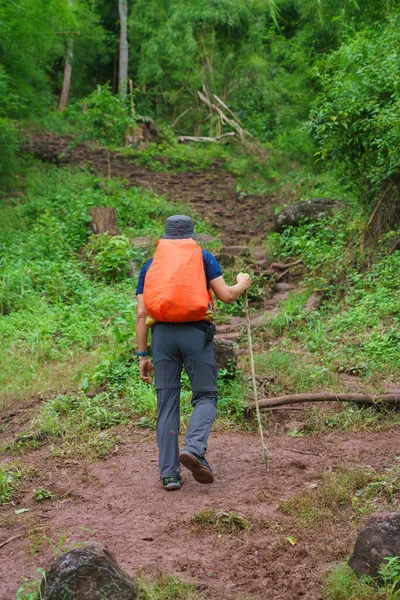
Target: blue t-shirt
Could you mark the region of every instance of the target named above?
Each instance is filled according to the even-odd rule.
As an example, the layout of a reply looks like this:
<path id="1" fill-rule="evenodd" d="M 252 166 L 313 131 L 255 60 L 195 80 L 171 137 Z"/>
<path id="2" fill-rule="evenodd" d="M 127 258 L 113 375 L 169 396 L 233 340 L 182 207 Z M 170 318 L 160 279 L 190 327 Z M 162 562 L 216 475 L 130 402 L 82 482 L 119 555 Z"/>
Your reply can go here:
<path id="1" fill-rule="evenodd" d="M 218 277 L 222 276 L 221 268 L 216 258 L 209 252 L 205 250 L 202 250 L 203 262 L 207 285 L 208 287 L 210 282 Z M 136 294 L 143 294 L 144 290 L 145 277 L 154 259 L 150 259 L 142 268 L 139 274 L 137 287 L 136 290 Z"/>

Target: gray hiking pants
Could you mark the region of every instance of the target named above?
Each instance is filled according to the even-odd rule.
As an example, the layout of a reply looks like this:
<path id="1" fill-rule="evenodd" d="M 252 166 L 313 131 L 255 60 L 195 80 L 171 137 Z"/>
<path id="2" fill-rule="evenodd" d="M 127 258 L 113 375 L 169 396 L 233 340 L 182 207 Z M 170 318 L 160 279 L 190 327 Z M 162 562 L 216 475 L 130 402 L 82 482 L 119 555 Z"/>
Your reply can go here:
<path id="1" fill-rule="evenodd" d="M 205 454 L 210 431 L 216 415 L 217 393 L 217 369 L 212 341 L 205 344 L 206 333 L 185 323 L 159 323 L 153 327 L 151 347 L 154 365 L 157 400 L 157 439 L 159 451 L 160 478 L 177 476 L 180 472 L 178 437 L 180 425 L 180 378 L 183 365 L 191 383 L 193 409 L 186 437 L 185 449 L 201 456 Z"/>

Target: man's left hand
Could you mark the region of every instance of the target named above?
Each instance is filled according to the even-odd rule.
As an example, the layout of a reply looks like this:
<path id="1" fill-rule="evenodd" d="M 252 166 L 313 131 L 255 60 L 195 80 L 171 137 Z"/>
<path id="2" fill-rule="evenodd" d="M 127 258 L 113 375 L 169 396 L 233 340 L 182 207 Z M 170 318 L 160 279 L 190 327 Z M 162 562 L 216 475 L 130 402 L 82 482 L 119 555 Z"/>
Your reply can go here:
<path id="1" fill-rule="evenodd" d="M 151 360 L 147 357 L 140 357 L 139 360 L 139 370 L 140 376 L 142 380 L 149 384 L 152 384 L 152 380 L 154 373 L 154 369 Z"/>

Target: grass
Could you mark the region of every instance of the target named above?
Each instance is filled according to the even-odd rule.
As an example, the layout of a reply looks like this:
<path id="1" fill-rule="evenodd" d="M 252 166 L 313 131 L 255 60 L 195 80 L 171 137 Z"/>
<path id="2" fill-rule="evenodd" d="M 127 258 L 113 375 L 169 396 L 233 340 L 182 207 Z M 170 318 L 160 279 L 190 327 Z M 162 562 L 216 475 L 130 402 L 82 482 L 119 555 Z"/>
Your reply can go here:
<path id="1" fill-rule="evenodd" d="M 205 596 L 198 589 L 195 583 L 186 582 L 177 577 L 161 571 L 154 575 L 147 576 L 140 574 L 135 578 L 141 590 L 140 596 L 141 600 L 203 600 Z"/>
<path id="2" fill-rule="evenodd" d="M 189 521 L 192 526 L 192 531 L 196 533 L 201 533 L 205 531 L 212 531 L 218 534 L 228 534 L 235 535 L 244 532 L 250 532 L 254 527 L 253 523 L 246 518 L 238 514 L 231 511 L 227 512 L 221 511 L 215 511 L 212 509 L 205 509 L 195 514 Z"/>
<path id="3" fill-rule="evenodd" d="M 59 395 L 44 402 L 36 411 L 29 426 L 17 439 L 3 447 L 4 452 L 10 453 L 39 448 L 43 444 L 49 445 L 53 453 L 59 457 L 84 456 L 89 459 L 107 457 L 124 434 L 119 427 L 130 424 L 149 429 L 155 429 L 156 421 L 156 395 L 154 389 L 140 380 L 137 361 L 131 362 L 129 351 L 123 344 L 120 353 L 114 347 L 114 361 L 107 358 L 100 362 L 94 376 L 97 385 L 101 383 L 107 389 L 92 396 L 82 392 Z M 219 379 L 220 398 L 218 404 L 218 428 L 227 429 L 236 428 L 244 424 L 245 398 L 247 386 L 242 383 L 239 374 L 232 378 L 229 373 L 222 372 Z M 180 410 L 182 430 L 186 430 L 192 410 L 190 386 L 187 374 L 182 374 L 181 406 Z"/>
<path id="4" fill-rule="evenodd" d="M 350 403 L 344 403 L 338 410 L 330 409 L 326 409 L 322 410 L 319 406 L 315 405 L 310 408 L 307 415 L 305 433 L 310 433 L 325 434 L 334 430 L 343 432 L 374 431 L 385 429 L 400 425 L 400 419 L 396 410 L 386 407 L 360 406 Z"/>
<path id="5" fill-rule="evenodd" d="M 0 466 L 0 504 L 8 503 L 12 500 L 13 496 L 17 491 L 22 480 L 31 477 L 32 471 L 22 467 L 17 463 L 2 463 Z"/>
<path id="6" fill-rule="evenodd" d="M 398 570 L 396 575 L 392 572 L 387 574 L 384 583 L 379 584 L 371 578 L 364 576 L 359 578 L 347 564 L 340 564 L 329 574 L 324 583 L 322 595 L 323 600 L 400 600 L 400 591 L 398 588 Z M 399 560 L 397 558 L 397 570 Z"/>
<path id="7" fill-rule="evenodd" d="M 259 353 L 255 354 L 255 365 L 256 371 L 263 380 L 263 386 L 266 393 L 271 396 L 277 396 L 289 393 L 313 391 L 317 392 L 334 385 L 337 383 L 338 377 L 322 364 L 313 364 L 304 357 L 310 357 L 297 352 L 286 351 L 273 347 L 267 352 Z"/>
<path id="8" fill-rule="evenodd" d="M 399 465 L 382 473 L 376 473 L 369 467 L 359 467 L 352 469 L 345 467 L 339 467 L 322 475 L 319 480 L 310 488 L 301 491 L 292 498 L 281 502 L 280 509 L 285 515 L 297 517 L 304 527 L 321 527 L 328 523 L 331 524 L 344 519 L 355 522 L 364 516 L 376 510 L 390 507 L 393 511 L 400 506 L 400 478 Z"/>

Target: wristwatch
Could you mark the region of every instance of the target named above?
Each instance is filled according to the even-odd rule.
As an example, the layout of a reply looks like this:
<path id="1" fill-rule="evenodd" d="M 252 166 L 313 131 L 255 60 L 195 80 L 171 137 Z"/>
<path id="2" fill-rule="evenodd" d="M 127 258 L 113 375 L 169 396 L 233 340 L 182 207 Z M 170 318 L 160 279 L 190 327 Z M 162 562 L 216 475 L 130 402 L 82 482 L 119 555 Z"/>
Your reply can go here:
<path id="1" fill-rule="evenodd" d="M 136 356 L 140 357 L 144 357 L 148 356 L 148 351 L 140 352 L 137 350 L 136 351 Z"/>

